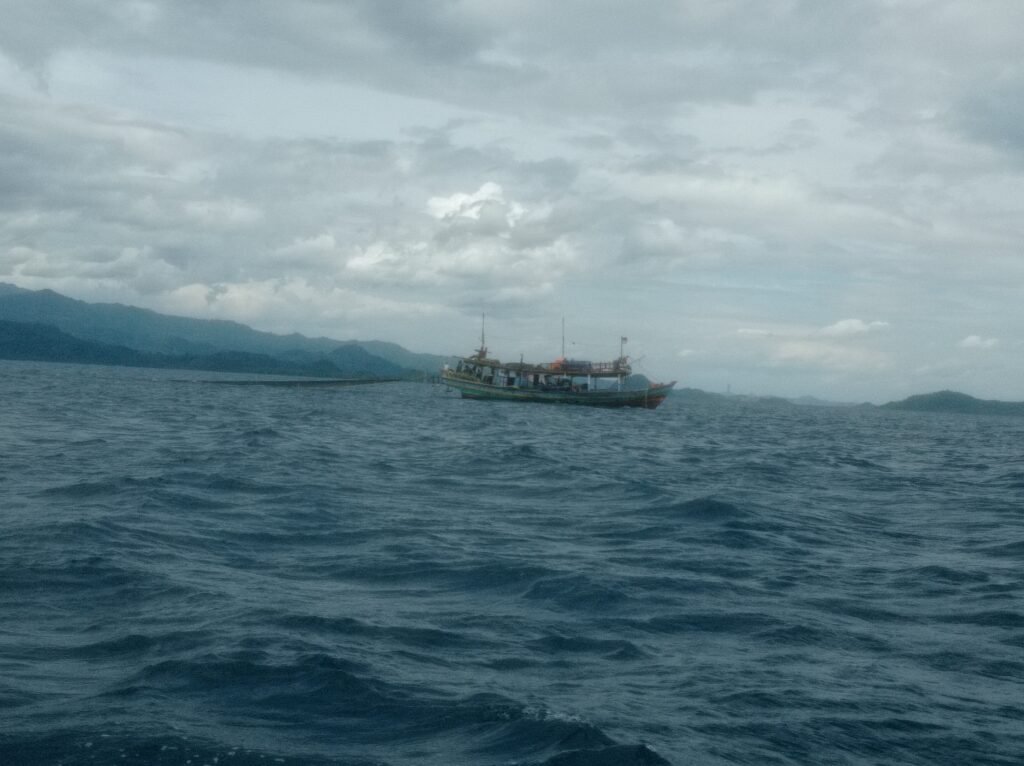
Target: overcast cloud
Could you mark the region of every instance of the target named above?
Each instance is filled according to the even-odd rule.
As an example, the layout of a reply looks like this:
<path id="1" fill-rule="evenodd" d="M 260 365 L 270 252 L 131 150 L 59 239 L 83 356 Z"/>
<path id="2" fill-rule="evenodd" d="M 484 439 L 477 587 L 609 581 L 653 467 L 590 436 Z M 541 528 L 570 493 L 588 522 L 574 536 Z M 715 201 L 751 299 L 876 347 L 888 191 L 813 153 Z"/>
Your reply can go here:
<path id="1" fill-rule="evenodd" d="M 1024 2 L 994 0 L 812 0 L 586 1 L 250 0 L 0 0 L 0 281 L 193 316 L 236 319 L 263 330 L 394 341 L 419 352 L 462 353 L 472 349 L 486 311 L 490 347 L 498 357 L 545 359 L 558 353 L 562 315 L 572 356 L 598 358 L 614 356 L 622 335 L 645 373 L 704 389 L 877 401 L 948 387 L 985 397 L 1024 400 L 1024 257 Z"/>

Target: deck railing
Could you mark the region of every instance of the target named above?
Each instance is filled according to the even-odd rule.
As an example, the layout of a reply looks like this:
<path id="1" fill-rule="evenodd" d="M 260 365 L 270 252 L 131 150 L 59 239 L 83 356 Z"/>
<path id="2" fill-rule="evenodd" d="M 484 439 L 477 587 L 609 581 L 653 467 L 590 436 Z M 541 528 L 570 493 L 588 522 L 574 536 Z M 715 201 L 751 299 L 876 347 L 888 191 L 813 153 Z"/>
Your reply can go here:
<path id="1" fill-rule="evenodd" d="M 558 361 L 547 364 L 538 365 L 538 368 L 555 373 L 580 375 L 595 374 L 620 374 L 627 375 L 631 373 L 631 368 L 627 360 L 623 358 L 610 362 L 596 362 L 569 360 Z"/>

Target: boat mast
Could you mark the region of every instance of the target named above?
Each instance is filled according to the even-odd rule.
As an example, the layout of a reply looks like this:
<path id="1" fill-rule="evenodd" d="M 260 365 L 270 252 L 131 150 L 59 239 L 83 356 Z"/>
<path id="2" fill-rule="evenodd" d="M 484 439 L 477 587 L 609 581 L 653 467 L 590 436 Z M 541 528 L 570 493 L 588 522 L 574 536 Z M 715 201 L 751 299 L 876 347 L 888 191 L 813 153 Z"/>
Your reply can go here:
<path id="1" fill-rule="evenodd" d="M 565 319 L 563 314 L 561 321 L 561 356 L 564 361 L 565 358 Z"/>
<path id="2" fill-rule="evenodd" d="M 486 358 L 487 350 L 485 343 L 485 320 L 486 314 L 482 312 L 481 325 L 481 342 L 480 347 L 477 353 L 481 360 Z"/>
<path id="3" fill-rule="evenodd" d="M 620 354 L 618 362 L 620 369 L 624 359 L 624 346 L 628 339 L 624 336 L 620 336 Z M 618 376 L 618 390 L 622 392 L 623 384 L 623 376 L 621 372 Z"/>

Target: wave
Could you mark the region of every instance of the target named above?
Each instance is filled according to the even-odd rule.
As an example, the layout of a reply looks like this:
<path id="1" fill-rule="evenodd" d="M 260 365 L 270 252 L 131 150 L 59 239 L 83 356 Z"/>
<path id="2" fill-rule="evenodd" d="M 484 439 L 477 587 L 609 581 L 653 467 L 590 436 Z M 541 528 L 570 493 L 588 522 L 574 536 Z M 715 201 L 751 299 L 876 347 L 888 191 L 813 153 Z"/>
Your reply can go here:
<path id="1" fill-rule="evenodd" d="M 545 760 L 541 766 L 669 766 L 669 762 L 660 756 L 647 745 L 611 745 L 602 748 L 573 750 L 555 755 Z"/>
<path id="2" fill-rule="evenodd" d="M 98 730 L 66 729 L 40 734 L 0 734 L 0 762 L 20 766 L 31 764 L 63 764 L 67 766 L 92 766 L 96 764 L 121 764 L 125 766 L 168 766 L 229 764 L 233 766 L 273 766 L 295 764 L 306 766 L 388 766 L 387 762 L 374 757 L 323 755 L 270 746 L 263 748 L 253 746 L 240 736 L 237 741 L 219 742 L 208 736 L 183 736 L 179 734 L 149 734 L 124 731 L 122 727 L 112 725 Z"/>
<path id="3" fill-rule="evenodd" d="M 294 614 L 269 617 L 274 623 L 287 630 L 306 636 L 310 634 L 366 638 L 416 649 L 438 648 L 447 651 L 471 649 L 481 650 L 490 647 L 500 646 L 499 642 L 486 638 L 478 633 L 472 634 L 434 628 L 412 626 L 376 625 L 351 617 L 330 617 Z"/>
<path id="4" fill-rule="evenodd" d="M 765 613 L 751 612 L 744 613 L 738 612 L 720 611 L 722 612 L 695 612 L 667 615 L 644 619 L 620 618 L 614 621 L 646 633 L 677 635 L 697 633 L 715 633 L 745 635 L 755 635 L 763 631 L 780 627 L 784 625 L 781 620 Z"/>
<path id="5" fill-rule="evenodd" d="M 9 648 L 9 656 L 23 660 L 42 661 L 78 660 L 102 662 L 107 661 L 129 662 L 151 656 L 195 651 L 211 640 L 214 635 L 209 631 L 196 630 L 192 631 L 174 631 L 158 634 L 126 633 L 83 643 L 60 642 L 41 645 L 37 642 L 18 648 Z"/>
<path id="6" fill-rule="evenodd" d="M 990 545 L 979 548 L 980 551 L 986 555 L 999 558 L 1010 558 L 1020 560 L 1024 560 L 1024 540 L 1012 542 Z"/>
<path id="7" fill-rule="evenodd" d="M 720 522 L 729 521 L 750 517 L 750 513 L 733 504 L 710 497 L 702 497 L 689 500 L 660 500 L 648 506 L 644 509 L 646 513 L 694 521 L 713 522 Z"/>
<path id="8" fill-rule="evenodd" d="M 559 634 L 551 634 L 529 642 L 528 646 L 534 650 L 553 655 L 565 655 L 592 654 L 615 660 L 629 660 L 645 658 L 647 654 L 631 641 L 620 639 L 599 639 L 582 636 L 567 636 Z"/>
<path id="9" fill-rule="evenodd" d="M 594 581 L 589 577 L 579 574 L 544 578 L 535 583 L 523 594 L 526 599 L 548 602 L 565 609 L 579 610 L 591 613 L 597 613 L 620 609 L 629 598 L 622 591 Z"/>
<path id="10" fill-rule="evenodd" d="M 1024 628 L 1024 613 L 1013 610 L 984 610 L 982 611 L 952 614 L 940 614 L 931 616 L 933 620 L 940 623 L 966 625 L 974 625 L 988 627 L 1014 629 Z"/>
<path id="11" fill-rule="evenodd" d="M 990 577 L 987 573 L 975 571 L 969 571 L 938 565 L 927 565 L 902 570 L 898 573 L 902 583 L 909 585 L 920 585 L 940 583 L 952 585 L 958 585 L 970 583 L 984 583 L 989 581 Z"/>
<path id="12" fill-rule="evenodd" d="M 249 651 L 223 656 L 211 655 L 185 660 L 170 660 L 152 664 L 122 684 L 116 693 L 130 697 L 137 706 L 145 698 L 164 697 L 189 698 L 212 714 L 280 726 L 297 726 L 316 731 L 322 742 L 361 746 L 365 750 L 389 744 L 399 737 L 409 741 L 443 742 L 466 752 L 521 760 L 544 759 L 565 751 L 599 750 L 620 745 L 591 723 L 574 716 L 558 714 L 542 706 L 523 704 L 500 694 L 480 693 L 458 698 L 422 687 L 401 685 L 378 678 L 365 664 L 319 653 L 308 654 L 282 664 L 273 663 L 267 654 Z"/>

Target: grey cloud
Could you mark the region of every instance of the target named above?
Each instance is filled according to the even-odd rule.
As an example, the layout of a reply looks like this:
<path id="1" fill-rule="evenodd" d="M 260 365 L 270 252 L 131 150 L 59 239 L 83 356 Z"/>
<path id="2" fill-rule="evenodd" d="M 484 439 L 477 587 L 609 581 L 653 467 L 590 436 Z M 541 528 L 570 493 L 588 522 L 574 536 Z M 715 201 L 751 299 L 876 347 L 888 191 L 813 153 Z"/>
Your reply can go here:
<path id="1" fill-rule="evenodd" d="M 1018 162 L 1024 159 L 1024 70 L 1005 74 L 999 79 L 988 84 L 986 88 L 967 93 L 959 105 L 957 123 L 967 135 L 998 150 Z"/>
<path id="2" fill-rule="evenodd" d="M 615 3 L 569 2 L 385 2 L 326 3 L 313 0 L 285 3 L 226 0 L 219 2 L 95 1 L 70 5 L 54 0 L 42 0 L 31 5 L 8 0 L 0 5 L 6 22 L 0 34 L 0 47 L 36 69 L 59 50 L 81 48 L 121 51 L 129 54 L 179 56 L 284 69 L 368 84 L 457 104 L 565 115 L 577 110 L 614 116 L 620 108 L 659 110 L 681 102 L 749 98 L 761 88 L 803 85 L 815 61 L 827 62 L 826 72 L 869 26 L 870 13 L 841 4 L 797 3 L 788 8 L 751 1 L 716 4 L 657 2 L 635 7 Z"/>
<path id="3" fill-rule="evenodd" d="M 453 64 L 471 63 L 481 49 L 489 45 L 493 32 L 480 19 L 464 12 L 463 3 L 446 0 L 441 2 L 425 3 L 414 0 L 399 0 L 383 3 L 372 0 L 361 0 L 355 4 L 361 18 L 384 39 L 389 41 L 389 47 L 394 53 L 404 54 L 411 50 L 424 59 Z"/>
<path id="4" fill-rule="evenodd" d="M 636 6 L 586 0 L 564 2 L 471 0 L 434 3 L 300 0 L 288 3 L 247 0 L 197 1 L 89 0 L 73 4 L 52 0 L 3 0 L 0 48 L 37 69 L 61 49 L 84 48 L 221 61 L 314 74 L 504 112 L 511 110 L 567 117 L 580 111 L 621 119 L 623 108 L 657 113 L 680 104 L 749 99 L 767 88 L 819 93 L 823 101 L 853 96 L 878 84 L 893 105 L 917 100 L 947 86 L 967 92 L 965 80 L 981 66 L 989 76 L 995 63 L 1013 55 L 1015 37 L 985 31 L 1020 21 L 1021 11 L 1006 2 L 973 7 L 969 16 L 957 12 L 958 4 L 937 0 L 907 8 L 882 2 L 824 3 L 807 0 L 785 4 L 743 0 L 715 3 L 660 0 Z M 964 64 L 959 72 L 944 73 L 938 57 L 950 52 Z"/>

